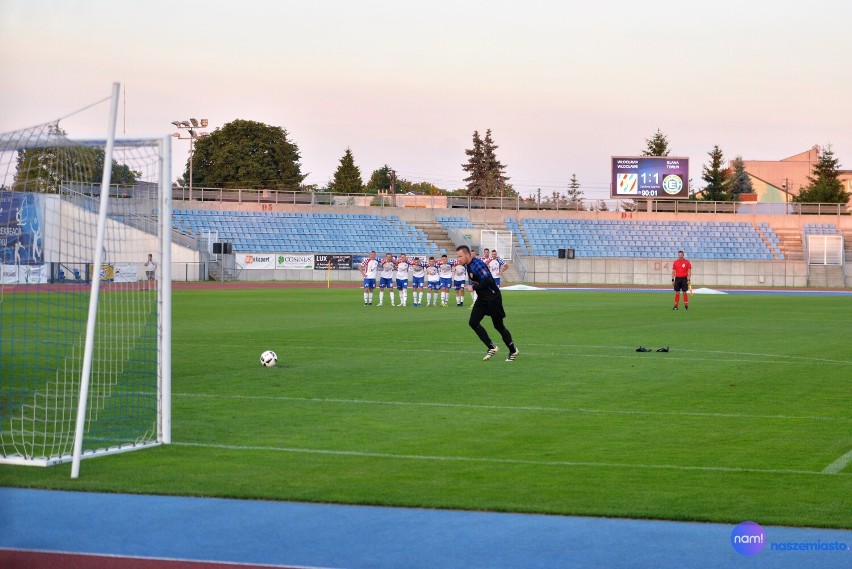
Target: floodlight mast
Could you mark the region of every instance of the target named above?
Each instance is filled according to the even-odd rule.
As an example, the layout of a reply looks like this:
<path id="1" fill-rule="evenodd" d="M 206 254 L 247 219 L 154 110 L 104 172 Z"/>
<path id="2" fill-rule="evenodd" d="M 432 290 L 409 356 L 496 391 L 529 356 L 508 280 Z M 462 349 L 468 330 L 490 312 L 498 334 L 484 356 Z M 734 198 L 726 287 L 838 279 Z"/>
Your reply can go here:
<path id="1" fill-rule="evenodd" d="M 195 130 L 200 127 L 205 128 L 208 124 L 208 119 L 204 118 L 201 119 L 191 118 L 188 120 L 175 120 L 170 123 L 178 128 L 186 131 L 187 136 L 183 136 L 181 132 L 175 132 L 172 136 L 180 140 L 190 140 L 189 165 L 189 176 L 188 201 L 192 201 L 193 185 L 193 167 L 194 145 L 196 139 L 208 136 L 207 132 Z"/>

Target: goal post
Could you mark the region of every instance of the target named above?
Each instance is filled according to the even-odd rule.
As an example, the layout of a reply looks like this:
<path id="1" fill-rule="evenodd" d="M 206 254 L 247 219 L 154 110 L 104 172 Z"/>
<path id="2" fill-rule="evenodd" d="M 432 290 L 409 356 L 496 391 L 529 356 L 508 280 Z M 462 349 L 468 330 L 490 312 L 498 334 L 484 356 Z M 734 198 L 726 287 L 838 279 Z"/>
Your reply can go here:
<path id="1" fill-rule="evenodd" d="M 56 122 L 0 135 L 0 376 L 0 464 L 46 466 L 80 459 L 157 446 L 171 441 L 171 232 L 170 139 L 80 140 L 68 138 Z M 79 472 L 79 462 L 72 467 L 72 476 Z M 149 253 L 154 265 L 146 265 Z"/>
<path id="2" fill-rule="evenodd" d="M 481 246 L 483 249 L 487 248 L 490 250 L 497 250 L 501 259 L 512 260 L 513 240 L 513 231 L 483 229 L 481 232 Z"/>

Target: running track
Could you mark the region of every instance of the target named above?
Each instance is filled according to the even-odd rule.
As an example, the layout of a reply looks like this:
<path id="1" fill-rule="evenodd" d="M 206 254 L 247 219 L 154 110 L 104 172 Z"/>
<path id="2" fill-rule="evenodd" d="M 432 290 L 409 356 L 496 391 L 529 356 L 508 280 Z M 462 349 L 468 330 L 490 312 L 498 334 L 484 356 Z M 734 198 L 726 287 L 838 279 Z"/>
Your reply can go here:
<path id="1" fill-rule="evenodd" d="M 0 488 L 0 567 L 7 569 L 42 567 L 53 569 L 214 569 L 245 567 L 413 569 L 424 568 L 606 568 L 675 567 L 686 569 L 730 567 L 767 568 L 786 567 L 852 568 L 852 531 L 777 527 L 765 527 L 767 543 L 794 542 L 841 542 L 849 548 L 843 552 L 778 552 L 766 548 L 754 557 L 741 557 L 730 544 L 733 525 L 416 509 L 138 495 L 109 494 Z"/>

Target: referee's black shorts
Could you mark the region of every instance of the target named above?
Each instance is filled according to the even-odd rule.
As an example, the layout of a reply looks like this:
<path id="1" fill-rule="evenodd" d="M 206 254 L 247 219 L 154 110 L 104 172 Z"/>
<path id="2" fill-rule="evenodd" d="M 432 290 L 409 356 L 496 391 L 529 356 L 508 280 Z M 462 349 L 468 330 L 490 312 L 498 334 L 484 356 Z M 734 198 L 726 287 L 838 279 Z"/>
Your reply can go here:
<path id="1" fill-rule="evenodd" d="M 473 306 L 471 314 L 471 320 L 480 321 L 486 316 L 502 319 L 506 317 L 502 302 L 502 295 L 498 293 L 494 295 L 479 294 Z"/>
<path id="2" fill-rule="evenodd" d="M 684 292 L 688 292 L 688 277 L 676 277 L 674 280 L 674 291 L 677 292 L 681 291 Z"/>

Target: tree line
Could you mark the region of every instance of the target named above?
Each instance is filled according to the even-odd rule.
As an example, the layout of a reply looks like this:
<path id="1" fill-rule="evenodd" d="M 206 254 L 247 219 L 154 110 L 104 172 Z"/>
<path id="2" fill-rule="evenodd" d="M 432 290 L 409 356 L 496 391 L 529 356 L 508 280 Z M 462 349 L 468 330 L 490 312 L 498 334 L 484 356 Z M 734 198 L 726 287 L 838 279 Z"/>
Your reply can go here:
<path id="1" fill-rule="evenodd" d="M 351 149 L 347 147 L 326 188 L 304 184 L 307 174 L 302 172 L 300 149 L 283 127 L 267 125 L 256 121 L 237 119 L 194 141 L 193 168 L 193 184 L 198 187 L 265 189 L 299 192 L 322 191 L 345 194 L 412 193 L 430 195 L 459 195 L 494 198 L 514 198 L 518 195 L 506 173 L 507 167 L 497 156 L 498 147 L 489 128 L 482 137 L 478 130 L 473 132 L 471 147 L 465 150 L 466 160 L 461 166 L 466 173 L 465 186 L 451 191 L 427 182 L 416 182 L 397 177 L 395 170 L 386 164 L 373 171 L 365 184 Z M 706 186 L 691 195 L 691 199 L 711 201 L 736 201 L 742 193 L 753 193 L 752 182 L 745 169 L 742 157 L 736 156 L 729 167 L 725 165 L 722 149 L 717 144 L 708 153 L 709 160 L 702 168 L 701 178 Z M 840 164 L 829 144 L 822 151 L 806 186 L 792 199 L 799 202 L 846 203 L 850 196 L 839 179 Z M 55 160 L 55 149 L 39 148 L 18 151 L 18 170 L 29 169 L 41 173 L 35 177 L 22 177 L 13 189 L 25 191 L 49 191 L 56 183 L 50 179 L 50 163 Z M 582 185 L 573 173 L 564 191 L 542 196 L 541 188 L 525 201 L 545 205 L 575 209 L 586 209 Z M 659 129 L 645 141 L 641 154 L 645 156 L 669 156 L 671 151 L 667 135 Z M 91 174 L 92 182 L 99 182 L 98 173 L 103 171 L 103 150 L 81 149 L 78 159 Z M 113 183 L 134 183 L 140 174 L 113 160 Z M 190 165 L 188 160 L 183 175 L 178 181 L 180 185 L 188 185 Z M 604 202 L 599 202 L 591 208 L 606 209 Z M 636 202 L 623 205 L 626 210 L 636 206 Z"/>
<path id="2" fill-rule="evenodd" d="M 417 182 L 398 177 L 395 170 L 388 163 L 373 171 L 366 182 L 350 148 L 347 147 L 326 187 L 303 184 L 307 175 L 302 172 L 300 151 L 285 129 L 258 122 L 238 119 L 227 124 L 205 137 L 196 139 L 193 160 L 193 184 L 198 187 L 269 189 L 288 191 L 325 191 L 341 194 L 379 194 L 462 195 L 466 196 L 514 198 L 518 195 L 505 172 L 507 167 L 497 156 L 498 146 L 495 142 L 491 130 L 487 129 L 484 136 L 474 130 L 471 148 L 465 150 L 466 160 L 461 166 L 467 175 L 464 179 L 465 187 L 449 190 L 425 181 Z M 573 174 L 565 192 L 554 192 L 542 200 L 541 191 L 529 200 L 559 205 L 568 208 L 582 208 L 583 194 L 579 180 Z M 189 184 L 189 162 L 179 182 L 182 186 Z"/>

